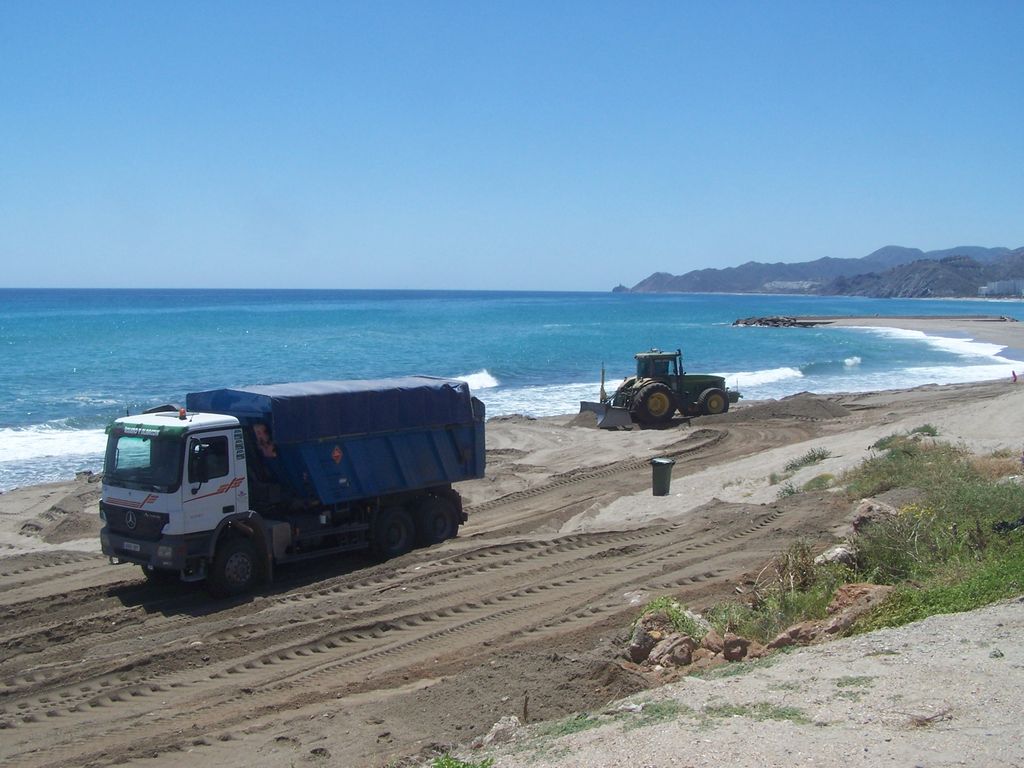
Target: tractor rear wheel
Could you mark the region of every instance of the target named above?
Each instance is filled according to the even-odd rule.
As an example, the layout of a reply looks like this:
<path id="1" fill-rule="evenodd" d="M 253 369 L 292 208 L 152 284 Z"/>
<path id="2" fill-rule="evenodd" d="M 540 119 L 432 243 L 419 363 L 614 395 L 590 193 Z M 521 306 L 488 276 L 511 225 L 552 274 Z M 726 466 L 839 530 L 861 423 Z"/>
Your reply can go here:
<path id="1" fill-rule="evenodd" d="M 645 385 L 636 396 L 632 410 L 633 415 L 638 422 L 645 425 L 656 426 L 667 424 L 673 416 L 676 410 L 676 402 L 672 390 L 665 384 L 658 381 Z"/>
<path id="2" fill-rule="evenodd" d="M 710 388 L 701 393 L 698 399 L 698 406 L 701 414 L 706 415 L 715 415 L 725 413 L 729 410 L 729 401 L 727 396 L 721 389 L 715 388 Z"/>

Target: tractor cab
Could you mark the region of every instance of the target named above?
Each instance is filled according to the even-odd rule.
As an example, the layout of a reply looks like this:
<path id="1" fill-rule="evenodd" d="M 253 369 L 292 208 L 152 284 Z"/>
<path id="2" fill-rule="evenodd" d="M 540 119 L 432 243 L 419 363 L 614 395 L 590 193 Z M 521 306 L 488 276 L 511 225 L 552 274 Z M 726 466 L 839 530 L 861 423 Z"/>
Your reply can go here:
<path id="1" fill-rule="evenodd" d="M 679 376 L 684 373 L 681 362 L 681 350 L 671 353 L 653 349 L 648 352 L 637 353 L 635 357 L 637 364 L 636 379 L 651 379 L 668 383 L 674 388 Z"/>

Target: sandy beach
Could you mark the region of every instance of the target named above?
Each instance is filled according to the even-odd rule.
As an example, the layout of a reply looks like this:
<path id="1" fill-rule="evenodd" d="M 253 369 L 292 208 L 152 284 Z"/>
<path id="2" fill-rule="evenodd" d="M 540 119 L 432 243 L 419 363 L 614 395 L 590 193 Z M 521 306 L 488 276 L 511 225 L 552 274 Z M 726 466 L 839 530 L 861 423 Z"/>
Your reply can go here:
<path id="1" fill-rule="evenodd" d="M 930 423 L 941 439 L 983 453 L 1024 449 L 1024 388 L 1007 377 L 996 381 L 833 395 L 804 393 L 777 401 L 743 402 L 722 416 L 677 420 L 666 430 L 601 431 L 588 413 L 541 419 L 513 416 L 487 422 L 488 477 L 459 486 L 471 517 L 458 539 L 383 564 L 361 559 L 288 569 L 270 590 L 242 600 L 218 604 L 196 588 L 147 586 L 137 568 L 111 566 L 98 554 L 97 477 L 0 493 L 0 763 L 33 766 L 133 763 L 160 766 L 191 759 L 225 766 L 421 764 L 440 751 L 463 748 L 504 716 L 515 715 L 537 725 L 583 711 L 612 711 L 624 695 L 685 702 L 691 714 L 712 703 L 768 701 L 803 708 L 809 723 L 755 722 L 738 715 L 709 725 L 694 714 L 631 730 L 612 717 L 607 726 L 538 746 L 536 730 L 520 732 L 516 744 L 494 753 L 498 766 L 710 765 L 1024 765 L 1012 719 L 1022 682 L 1024 606 L 1017 602 L 787 654 L 779 664 L 721 681 L 686 681 L 661 688 L 621 663 L 616 645 L 639 605 L 657 594 L 673 594 L 698 610 L 732 595 L 776 553 L 800 538 L 823 548 L 848 533 L 852 505 L 826 490 L 781 499 L 770 477 L 793 458 L 822 447 L 830 458 L 793 475 L 797 486 L 822 472 L 839 475 L 869 456 L 877 439 Z M 884 326 L 997 344 L 1024 360 L 1024 324 L 991 319 L 846 317 L 814 319 L 849 326 Z M 660 455 L 675 459 L 670 495 L 652 496 L 650 459 Z M 836 679 L 867 680 L 860 696 L 836 697 Z M 926 729 L 910 727 L 913 717 L 941 713 Z"/>

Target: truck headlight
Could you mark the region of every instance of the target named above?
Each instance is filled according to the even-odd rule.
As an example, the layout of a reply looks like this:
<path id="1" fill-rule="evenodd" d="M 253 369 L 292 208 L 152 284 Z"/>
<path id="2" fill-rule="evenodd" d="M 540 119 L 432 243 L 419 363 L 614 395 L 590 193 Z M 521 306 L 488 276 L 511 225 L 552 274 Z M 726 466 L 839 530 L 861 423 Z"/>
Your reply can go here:
<path id="1" fill-rule="evenodd" d="M 157 547 L 156 555 L 158 559 L 163 560 L 170 560 L 173 555 L 173 546 L 161 545 Z"/>

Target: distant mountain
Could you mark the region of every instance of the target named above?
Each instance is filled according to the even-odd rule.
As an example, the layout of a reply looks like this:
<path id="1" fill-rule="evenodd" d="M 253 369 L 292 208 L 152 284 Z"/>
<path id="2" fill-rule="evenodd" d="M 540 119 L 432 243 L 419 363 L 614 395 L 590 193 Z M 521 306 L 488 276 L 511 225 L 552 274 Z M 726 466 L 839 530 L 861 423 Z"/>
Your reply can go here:
<path id="1" fill-rule="evenodd" d="M 1011 253 L 1010 249 L 1001 247 L 993 248 L 988 248 L 977 246 L 959 246 L 954 248 L 924 252 L 919 249 L 890 245 L 879 249 L 860 260 L 866 263 L 870 262 L 885 268 L 891 268 L 918 260 L 939 260 L 952 256 L 967 256 L 981 262 L 988 262 L 1000 259 Z"/>
<path id="2" fill-rule="evenodd" d="M 838 278 L 822 288 L 820 292 L 830 295 L 853 295 L 886 298 L 945 297 L 976 296 L 980 286 L 988 282 L 983 264 L 967 256 L 950 256 L 939 260 L 923 259 L 900 265 L 882 273 L 872 273 Z"/>
<path id="3" fill-rule="evenodd" d="M 799 293 L 814 294 L 917 297 L 926 296 L 976 296 L 981 285 L 991 281 L 1024 277 L 1024 249 L 992 248 L 969 246 L 926 252 L 919 249 L 889 245 L 859 259 L 841 259 L 826 257 L 812 261 L 795 263 L 765 263 L 751 261 L 737 267 L 695 270 L 678 276 L 663 272 L 654 273 L 631 288 L 619 286 L 614 290 L 641 293 L 670 292 Z"/>
<path id="4" fill-rule="evenodd" d="M 881 273 L 870 273 L 849 277 L 841 277 L 815 292 L 830 295 L 854 295 L 885 298 L 958 297 L 976 297 L 981 286 L 1006 280 L 1024 280 L 1024 248 L 1013 251 L 1007 250 L 1003 257 L 986 263 L 968 256 L 956 255 L 934 260 L 924 259 L 901 265 Z"/>

